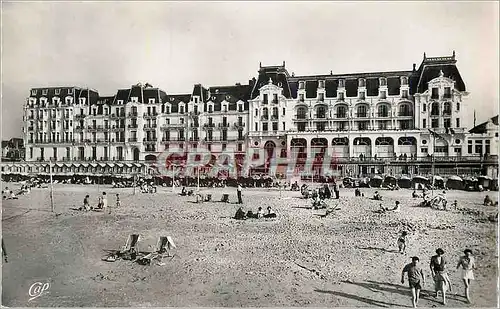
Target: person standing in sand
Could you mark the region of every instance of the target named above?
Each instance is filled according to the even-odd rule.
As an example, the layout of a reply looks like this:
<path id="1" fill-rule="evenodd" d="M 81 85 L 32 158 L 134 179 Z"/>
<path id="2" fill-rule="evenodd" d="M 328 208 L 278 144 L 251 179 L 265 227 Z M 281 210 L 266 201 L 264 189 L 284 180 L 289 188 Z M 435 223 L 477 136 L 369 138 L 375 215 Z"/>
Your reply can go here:
<path id="1" fill-rule="evenodd" d="M 401 283 L 404 284 L 404 277 L 405 273 L 408 273 L 408 282 L 412 292 L 412 298 L 413 308 L 416 308 L 419 298 L 420 291 L 425 283 L 425 277 L 422 269 L 418 266 L 419 262 L 419 257 L 412 257 L 412 263 L 406 265 L 402 270 Z"/>
<path id="2" fill-rule="evenodd" d="M 473 269 L 475 269 L 476 268 L 474 256 L 473 258 L 472 254 L 472 250 L 468 249 L 467 248 L 464 252 L 465 255 L 461 257 L 460 258 L 456 268 L 458 269 L 462 266 L 462 277 L 465 287 L 465 295 L 467 299 L 468 302 L 471 303 L 469 291 L 470 291 L 470 285 L 472 281 L 474 278 Z"/>
<path id="3" fill-rule="evenodd" d="M 444 255 L 444 250 L 439 247 L 436 251 L 436 255 L 432 256 L 430 261 L 430 265 L 431 273 L 435 283 L 435 297 L 437 297 L 440 290 L 442 294 L 442 300 L 443 305 L 446 305 L 446 291 L 449 287 L 451 293 L 451 283 L 447 274 L 446 270 L 446 266 L 447 262 L 443 255 Z"/>
<path id="4" fill-rule="evenodd" d="M 118 209 L 121 205 L 121 203 L 120 199 L 119 194 L 116 194 L 116 206 Z"/>
<path id="5" fill-rule="evenodd" d="M 103 211 L 106 212 L 107 209 L 108 211 L 108 206 L 106 192 L 103 192 L 102 197 L 102 201 L 101 199 Z M 109 213 L 111 213 L 111 211 L 109 208 Z"/>
<path id="6" fill-rule="evenodd" d="M 403 231 L 399 237 L 398 236 L 397 243 L 398 247 L 401 254 L 405 254 L 406 253 L 406 249 L 408 241 L 407 231 Z"/>
<path id="7" fill-rule="evenodd" d="M 243 203 L 242 200 L 242 187 L 240 183 L 239 182 L 237 188 L 238 204 L 242 204 Z"/>

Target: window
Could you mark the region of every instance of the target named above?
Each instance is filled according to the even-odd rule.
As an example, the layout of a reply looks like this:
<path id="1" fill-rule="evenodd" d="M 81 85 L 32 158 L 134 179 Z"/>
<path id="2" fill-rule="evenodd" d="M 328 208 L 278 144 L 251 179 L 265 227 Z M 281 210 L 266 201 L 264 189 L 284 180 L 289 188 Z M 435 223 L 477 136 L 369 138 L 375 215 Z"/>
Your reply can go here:
<path id="1" fill-rule="evenodd" d="M 223 106 L 223 112 L 227 112 L 228 110 L 228 108 L 226 104 L 224 105 Z"/>
<path id="2" fill-rule="evenodd" d="M 267 104 L 268 102 L 268 94 L 264 94 L 263 97 L 263 104 Z"/>
<path id="3" fill-rule="evenodd" d="M 155 102 L 155 98 L 149 98 L 149 104 L 154 104 Z"/>
<path id="4" fill-rule="evenodd" d="M 258 117 L 258 109 L 255 109 L 255 117 Z"/>
<path id="5" fill-rule="evenodd" d="M 431 128 L 437 128 L 439 127 L 439 123 L 438 119 L 432 119 L 431 122 Z"/>
<path id="6" fill-rule="evenodd" d="M 30 147 L 30 158 L 33 158 L 33 147 Z"/>
<path id="7" fill-rule="evenodd" d="M 444 121 L 444 126 L 445 128 L 449 128 L 451 125 L 451 119 L 447 118 L 445 118 Z"/>
<path id="8" fill-rule="evenodd" d="M 483 145 L 481 144 L 479 145 L 475 145 L 475 153 L 478 154 L 483 154 Z"/>
<path id="9" fill-rule="evenodd" d="M 298 131 L 301 132 L 305 131 L 306 129 L 306 124 L 304 123 L 298 123 L 297 126 Z"/>
<path id="10" fill-rule="evenodd" d="M 223 151 L 227 149 L 226 148 L 227 144 L 223 143 L 222 145 L 222 149 Z"/>
<path id="11" fill-rule="evenodd" d="M 460 126 L 460 118 L 456 118 L 456 127 L 459 128 Z"/>
<path id="12" fill-rule="evenodd" d="M 32 91 L 31 89 L 31 95 L 34 96 L 37 94 L 37 90 L 33 89 Z"/>
<path id="13" fill-rule="evenodd" d="M 451 103 L 449 102 L 445 102 L 443 106 L 443 114 L 446 115 L 450 115 L 451 113 Z"/>
<path id="14" fill-rule="evenodd" d="M 337 118 L 346 118 L 346 107 L 344 106 L 341 106 L 337 107 Z"/>
<path id="15" fill-rule="evenodd" d="M 383 105 L 378 106 L 378 117 L 388 117 L 388 109 L 387 105 L 383 104 Z"/>
<path id="16" fill-rule="evenodd" d="M 197 104 L 198 103 L 198 99 L 200 98 L 196 97 L 194 99 L 194 103 Z"/>
<path id="17" fill-rule="evenodd" d="M 238 110 L 239 112 L 243 112 L 243 104 L 239 104 L 238 106 Z"/>
<path id="18" fill-rule="evenodd" d="M 268 124 L 269 123 L 265 122 L 263 124 L 263 131 L 266 132 L 268 131 Z"/>
<path id="19" fill-rule="evenodd" d="M 306 116 L 307 112 L 306 108 L 302 107 L 297 109 L 297 119 L 306 119 L 307 115 Z"/>
<path id="20" fill-rule="evenodd" d="M 439 103 L 435 102 L 433 102 L 431 106 L 431 116 L 439 116 Z"/>
<path id="21" fill-rule="evenodd" d="M 274 104 L 278 103 L 278 95 L 277 94 L 273 94 L 273 102 Z"/>
<path id="22" fill-rule="evenodd" d="M 325 101 L 324 100 L 324 93 L 319 93 L 318 96 L 318 100 L 321 102 Z"/>
<path id="23" fill-rule="evenodd" d="M 278 131 L 278 122 L 274 122 L 273 121 L 272 126 L 273 131 Z"/>
<path id="24" fill-rule="evenodd" d="M 338 100 L 340 101 L 344 101 L 344 92 L 339 92 L 338 95 Z"/>
<path id="25" fill-rule="evenodd" d="M 299 94 L 299 100 L 300 102 L 304 102 L 304 94 Z"/>
<path id="26" fill-rule="evenodd" d="M 282 108 L 282 115 L 285 116 L 286 110 L 285 108 Z"/>
<path id="27" fill-rule="evenodd" d="M 444 98 L 451 98 L 451 88 L 449 87 L 445 87 L 444 90 Z"/>
<path id="28" fill-rule="evenodd" d="M 472 154 L 473 147 L 472 142 L 472 140 L 469 140 L 468 143 L 468 153 L 471 154 Z"/>
<path id="29" fill-rule="evenodd" d="M 42 91 L 42 95 L 47 95 L 48 91 L 47 89 L 43 89 Z"/>
<path id="30" fill-rule="evenodd" d="M 255 122 L 255 131 L 258 131 L 258 124 L 259 123 Z"/>
<path id="31" fill-rule="evenodd" d="M 432 88 L 431 99 L 438 99 L 439 97 L 439 89 L 437 88 Z"/>
<path id="32" fill-rule="evenodd" d="M 386 97 L 386 91 L 380 91 L 380 98 L 382 99 L 386 99 L 387 95 Z"/>
<path id="33" fill-rule="evenodd" d="M 485 154 L 490 154 L 490 141 L 488 140 L 484 141 L 486 142 L 485 149 Z"/>
<path id="34" fill-rule="evenodd" d="M 357 111 L 357 117 L 367 117 L 367 109 L 365 105 L 360 105 L 362 106 L 358 106 Z"/>
<path id="35" fill-rule="evenodd" d="M 387 81 L 386 78 L 382 77 L 381 79 L 380 77 L 380 86 L 385 86 L 387 85 Z"/>
<path id="36" fill-rule="evenodd" d="M 408 98 L 408 90 L 402 90 L 402 96 L 401 94 L 402 98 Z"/>
<path id="37" fill-rule="evenodd" d="M 237 144 L 237 151 L 241 152 L 242 150 L 242 144 L 238 143 L 240 144 Z"/>
<path id="38" fill-rule="evenodd" d="M 182 114 L 184 114 L 184 106 L 180 106 L 180 111 L 178 111 Z"/>
<path id="39" fill-rule="evenodd" d="M 283 131 L 287 130 L 286 129 L 286 127 L 285 122 L 282 122 Z"/>
<path id="40" fill-rule="evenodd" d="M 426 119 L 423 119 L 422 127 L 425 129 L 426 127 Z"/>
<path id="41" fill-rule="evenodd" d="M 425 102 L 423 105 L 423 112 L 426 112 L 426 106 L 427 106 Z"/>
<path id="42" fill-rule="evenodd" d="M 55 95 L 60 95 L 60 89 L 55 89 Z"/>
<path id="43" fill-rule="evenodd" d="M 359 99 L 364 100 L 365 98 L 365 93 L 366 92 L 362 91 L 360 92 L 359 93 Z"/>
<path id="44" fill-rule="evenodd" d="M 362 122 L 358 122 L 358 130 L 367 130 L 367 122 L 363 121 Z"/>
<path id="45" fill-rule="evenodd" d="M 304 88 L 305 84 L 304 81 L 300 81 L 299 84 L 299 89 L 304 89 L 305 87 Z"/>

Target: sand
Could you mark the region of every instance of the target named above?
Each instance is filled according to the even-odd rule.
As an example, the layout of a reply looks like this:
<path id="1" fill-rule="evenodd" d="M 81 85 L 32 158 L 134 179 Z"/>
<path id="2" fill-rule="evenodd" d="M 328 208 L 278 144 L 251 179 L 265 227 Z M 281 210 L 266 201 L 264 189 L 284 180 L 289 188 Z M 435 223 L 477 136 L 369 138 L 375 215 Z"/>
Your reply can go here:
<path id="1" fill-rule="evenodd" d="M 341 207 L 325 218 L 314 215 L 325 211 L 306 209 L 310 202 L 301 198 L 299 192 L 284 191 L 281 195 L 277 189 L 243 189 L 244 211 L 270 206 L 278 215 L 277 219 L 237 221 L 231 218 L 238 207 L 235 188 L 207 190 L 218 201 L 224 193 L 229 193 L 231 203 L 210 202 L 197 204 L 194 197 L 180 197 L 171 192 L 171 188 L 160 188 L 157 194 L 133 194 L 133 189 L 114 189 L 102 185 L 99 189 L 108 193 L 108 204 L 115 206 L 115 193 L 120 193 L 122 206 L 108 214 L 96 212 L 80 212 L 69 209 L 81 206 L 85 193 L 90 194 L 92 203 L 97 204 L 97 186 L 54 185 L 55 213 L 50 213 L 49 189 L 35 189 L 28 195 L 15 200 L 3 201 L 3 236 L 9 256 L 9 263 L 3 265 L 3 304 L 7 306 L 286 306 L 391 306 L 412 307 L 408 286 L 400 284 L 401 270 L 413 255 L 419 256 L 428 277 L 419 307 L 442 306 L 438 299 L 428 296 L 433 288 L 428 263 L 436 248 L 442 247 L 448 260 L 453 289 L 448 301 L 449 307 L 466 307 L 460 273 L 455 268 L 457 259 L 465 248 L 472 248 L 478 265 L 471 291 L 474 306 L 493 307 L 497 305 L 497 224 L 486 220 L 488 214 L 497 214 L 497 208 L 481 206 L 482 200 L 487 193 L 447 191 L 448 200 L 458 200 L 459 210 L 447 212 L 415 207 L 419 200 L 412 199 L 410 190 L 382 191 L 385 206 L 393 206 L 397 199 L 403 204 L 401 213 L 377 214 L 379 202 L 363 197 L 354 197 L 353 189 L 341 189 L 341 200 L 330 200 L 329 205 Z M 159 236 L 172 236 L 177 246 L 173 258 L 164 260 L 165 265 L 142 266 L 122 259 L 112 263 L 101 261 L 106 249 L 120 250 L 130 233 L 140 233 L 139 250 L 153 250 Z M 49 292 L 29 302 L 28 290 L 37 281 L 51 283 Z M 408 252 L 404 255 L 397 252 L 396 238 L 402 229 L 410 230 Z M 361 189 L 365 196 L 371 196 L 375 189 Z M 3 184 L 10 187 L 19 186 L 11 183 Z"/>

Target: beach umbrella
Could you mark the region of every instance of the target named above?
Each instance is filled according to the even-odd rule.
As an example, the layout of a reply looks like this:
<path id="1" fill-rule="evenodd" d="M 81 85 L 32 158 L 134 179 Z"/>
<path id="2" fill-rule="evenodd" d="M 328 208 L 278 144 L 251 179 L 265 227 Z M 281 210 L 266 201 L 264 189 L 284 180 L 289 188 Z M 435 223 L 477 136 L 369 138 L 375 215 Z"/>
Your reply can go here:
<path id="1" fill-rule="evenodd" d="M 490 185 L 492 178 L 488 176 L 479 176 L 478 179 L 478 185 L 482 185 L 484 189 L 486 189 L 490 187 Z"/>
<path id="2" fill-rule="evenodd" d="M 469 177 L 464 180 L 465 184 L 465 189 L 468 191 L 474 191 L 478 190 L 478 179 L 477 179 L 473 177 Z"/>
<path id="3" fill-rule="evenodd" d="M 360 178 L 359 181 L 359 187 L 370 187 L 370 178 L 368 177 L 363 177 L 365 178 Z"/>
<path id="4" fill-rule="evenodd" d="M 464 181 L 458 176 L 454 175 L 450 177 L 449 177 L 447 181 L 446 182 L 446 187 L 450 189 L 463 190 L 464 188 Z"/>
<path id="5" fill-rule="evenodd" d="M 415 189 L 421 185 L 425 186 L 426 185 L 429 183 L 429 180 L 425 177 L 417 175 L 418 176 L 414 176 L 412 180 L 412 183 Z"/>

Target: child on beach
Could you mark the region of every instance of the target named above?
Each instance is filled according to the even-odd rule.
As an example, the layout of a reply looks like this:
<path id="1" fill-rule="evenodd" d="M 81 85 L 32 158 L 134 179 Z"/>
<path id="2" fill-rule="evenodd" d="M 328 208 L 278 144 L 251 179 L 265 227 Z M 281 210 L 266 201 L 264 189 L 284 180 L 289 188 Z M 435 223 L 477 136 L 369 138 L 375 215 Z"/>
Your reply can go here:
<path id="1" fill-rule="evenodd" d="M 399 253 L 404 254 L 406 253 L 406 249 L 408 241 L 407 231 L 403 231 L 397 240 L 397 244 L 399 249 Z"/>
<path id="2" fill-rule="evenodd" d="M 121 202 L 120 199 L 119 194 L 116 194 L 116 206 L 117 208 L 121 206 Z"/>
<path id="3" fill-rule="evenodd" d="M 86 195 L 83 202 L 83 210 L 90 210 L 91 208 L 89 204 L 89 195 Z"/>

